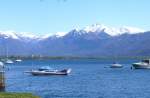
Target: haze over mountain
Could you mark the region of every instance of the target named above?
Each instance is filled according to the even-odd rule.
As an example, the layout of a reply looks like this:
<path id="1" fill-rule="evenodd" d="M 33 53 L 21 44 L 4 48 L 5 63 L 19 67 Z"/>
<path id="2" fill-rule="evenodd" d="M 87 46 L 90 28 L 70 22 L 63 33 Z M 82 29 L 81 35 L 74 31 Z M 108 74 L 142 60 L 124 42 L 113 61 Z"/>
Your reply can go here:
<path id="1" fill-rule="evenodd" d="M 59 32 L 53 35 L 51 34 L 44 35 L 42 36 L 38 36 L 30 33 L 20 32 L 19 33 L 12 31 L 0 31 L 0 46 L 1 50 L 0 51 L 0 55 L 6 55 L 6 51 L 7 49 L 9 55 L 21 55 L 25 56 L 32 55 L 55 56 L 107 56 L 149 56 L 150 54 L 150 47 L 148 47 L 150 44 L 150 32 L 138 28 L 125 26 L 120 28 L 106 27 L 108 26 L 97 24 L 93 24 L 95 25 L 88 26 L 82 29 L 74 29 L 66 33 L 64 32 Z"/>

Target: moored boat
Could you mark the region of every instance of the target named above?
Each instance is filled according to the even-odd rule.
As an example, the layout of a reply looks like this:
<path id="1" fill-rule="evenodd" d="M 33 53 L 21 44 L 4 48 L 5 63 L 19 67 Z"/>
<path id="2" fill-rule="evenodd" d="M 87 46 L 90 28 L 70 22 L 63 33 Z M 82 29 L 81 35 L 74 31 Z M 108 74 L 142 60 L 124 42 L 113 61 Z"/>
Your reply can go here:
<path id="1" fill-rule="evenodd" d="M 133 63 L 132 66 L 136 69 L 150 69 L 150 59 L 147 59 L 143 60 L 141 62 Z"/>
<path id="2" fill-rule="evenodd" d="M 40 68 L 37 70 L 26 71 L 26 73 L 31 73 L 33 75 L 68 75 L 71 71 L 70 67 L 69 69 L 57 70 L 55 70 L 51 68 L 45 67 L 41 68 Z"/>
<path id="3" fill-rule="evenodd" d="M 111 64 L 110 68 L 122 68 L 124 66 L 120 64 L 115 62 L 116 63 Z"/>
<path id="4" fill-rule="evenodd" d="M 0 69 L 3 68 L 4 68 L 4 63 L 0 61 Z"/>
<path id="5" fill-rule="evenodd" d="M 12 60 L 8 59 L 7 58 L 5 62 L 6 64 L 10 64 L 14 63 Z"/>
<path id="6" fill-rule="evenodd" d="M 19 59 L 14 60 L 17 62 L 21 62 L 23 60 Z"/>

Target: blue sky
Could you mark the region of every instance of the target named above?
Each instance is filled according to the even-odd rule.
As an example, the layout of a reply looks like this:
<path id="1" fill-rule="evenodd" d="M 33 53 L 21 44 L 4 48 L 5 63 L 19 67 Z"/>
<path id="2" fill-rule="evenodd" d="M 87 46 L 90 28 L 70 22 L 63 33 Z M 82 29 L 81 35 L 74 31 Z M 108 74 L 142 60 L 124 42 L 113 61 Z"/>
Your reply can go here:
<path id="1" fill-rule="evenodd" d="M 67 32 L 74 28 L 82 28 L 88 25 L 99 23 L 104 24 L 108 26 L 118 27 L 123 26 L 131 26 L 140 28 L 148 30 L 150 30 L 150 11 L 149 13 L 150 8 L 149 3 L 150 5 L 150 0 L 66 0 L 64 3 L 63 0 L 42 0 L 42 2 L 39 0 L 0 0 L 0 30 L 13 30 L 19 32 L 32 32 L 36 34 L 42 34 L 60 32 Z"/>

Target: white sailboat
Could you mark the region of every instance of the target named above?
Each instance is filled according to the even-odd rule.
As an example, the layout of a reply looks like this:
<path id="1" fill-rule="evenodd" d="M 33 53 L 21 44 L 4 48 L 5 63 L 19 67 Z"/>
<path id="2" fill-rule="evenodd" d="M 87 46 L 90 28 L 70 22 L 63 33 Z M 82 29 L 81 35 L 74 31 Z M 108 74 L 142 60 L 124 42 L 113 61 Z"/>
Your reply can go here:
<path id="1" fill-rule="evenodd" d="M 7 64 L 12 64 L 15 63 L 11 60 L 7 58 L 5 62 Z"/>
<path id="2" fill-rule="evenodd" d="M 116 62 L 115 62 L 109 66 L 111 67 L 109 68 L 122 68 L 124 66 Z M 116 55 L 114 58 L 114 61 L 117 61 L 118 60 Z"/>
<path id="3" fill-rule="evenodd" d="M 14 61 L 18 62 L 21 62 L 23 60 L 20 59 L 18 59 Z"/>
<path id="4" fill-rule="evenodd" d="M 5 62 L 6 64 L 10 64 L 15 63 L 10 59 L 8 57 L 8 51 L 7 42 L 6 44 L 6 58 Z"/>
<path id="5" fill-rule="evenodd" d="M 22 59 L 17 58 L 15 61 L 18 62 L 22 62 Z"/>
<path id="6" fill-rule="evenodd" d="M 116 63 L 111 64 L 110 68 L 122 68 L 124 66 L 120 64 L 115 62 Z"/>

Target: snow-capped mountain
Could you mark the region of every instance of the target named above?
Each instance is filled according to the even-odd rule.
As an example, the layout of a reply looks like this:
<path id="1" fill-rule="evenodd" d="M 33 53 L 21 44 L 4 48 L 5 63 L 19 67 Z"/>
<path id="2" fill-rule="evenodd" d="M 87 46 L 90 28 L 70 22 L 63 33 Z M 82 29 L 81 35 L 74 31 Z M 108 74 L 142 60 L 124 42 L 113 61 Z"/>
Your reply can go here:
<path id="1" fill-rule="evenodd" d="M 119 36 L 123 34 L 133 34 L 142 33 L 146 31 L 138 28 L 133 27 L 129 27 L 125 26 L 119 28 L 109 27 L 106 26 L 101 24 L 95 24 L 93 25 L 84 27 L 83 29 L 74 29 L 64 35 L 63 37 L 71 38 L 73 37 L 77 38 L 92 39 L 105 39 L 111 37 Z"/>
<path id="2" fill-rule="evenodd" d="M 147 31 L 138 28 L 125 26 L 118 28 L 110 27 L 106 27 L 108 26 L 97 24 L 96 24 L 89 26 L 85 27 L 82 29 L 74 29 L 68 32 L 68 33 L 64 32 L 60 32 L 53 34 L 49 34 L 41 36 L 38 36 L 31 33 L 26 33 L 11 31 L 0 31 L 0 55 L 6 55 L 6 45 L 8 48 L 9 55 L 32 55 L 32 54 L 36 55 L 57 56 L 112 56 L 116 55 L 120 56 L 139 55 L 150 55 L 150 47 L 146 47 L 150 45 L 150 32 L 145 32 Z"/>
<path id="3" fill-rule="evenodd" d="M 51 33 L 41 36 L 36 35 L 29 32 L 23 32 L 7 31 L 0 31 L 0 36 L 4 36 L 5 38 L 20 39 L 25 39 L 30 40 L 28 39 L 32 40 L 30 39 L 34 40 L 39 39 L 45 39 L 51 37 L 64 37 L 64 36 L 73 34 L 75 37 L 75 35 L 78 36 L 86 35 L 86 34 L 90 35 L 92 33 L 94 35 L 99 35 L 101 33 L 105 33 L 111 36 L 115 36 L 127 33 L 130 34 L 142 33 L 146 31 L 138 28 L 125 26 L 119 28 L 109 27 L 106 26 L 101 24 L 92 24 L 94 25 L 84 27 L 83 29 L 74 29 L 67 33 L 68 32 L 63 32 Z"/>

